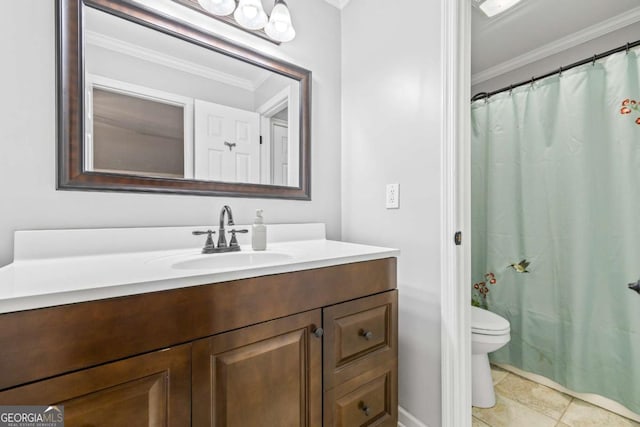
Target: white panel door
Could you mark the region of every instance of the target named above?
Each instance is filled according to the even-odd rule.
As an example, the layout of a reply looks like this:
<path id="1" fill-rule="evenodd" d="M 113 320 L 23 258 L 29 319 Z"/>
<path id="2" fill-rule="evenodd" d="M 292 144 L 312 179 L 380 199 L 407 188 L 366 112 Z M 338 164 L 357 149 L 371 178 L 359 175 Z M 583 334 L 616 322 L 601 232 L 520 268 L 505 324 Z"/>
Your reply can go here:
<path id="1" fill-rule="evenodd" d="M 271 149 L 272 159 L 272 166 L 271 170 L 272 174 L 272 184 L 275 185 L 285 186 L 289 185 L 288 180 L 288 165 L 289 151 L 288 128 L 285 124 L 281 124 L 276 122 L 272 122 L 272 132 L 271 141 L 272 145 Z"/>
<path id="2" fill-rule="evenodd" d="M 194 143 L 195 169 L 195 179 L 247 183 L 259 183 L 260 173 L 259 114 L 243 110 L 199 100 L 195 100 L 195 139 Z"/>

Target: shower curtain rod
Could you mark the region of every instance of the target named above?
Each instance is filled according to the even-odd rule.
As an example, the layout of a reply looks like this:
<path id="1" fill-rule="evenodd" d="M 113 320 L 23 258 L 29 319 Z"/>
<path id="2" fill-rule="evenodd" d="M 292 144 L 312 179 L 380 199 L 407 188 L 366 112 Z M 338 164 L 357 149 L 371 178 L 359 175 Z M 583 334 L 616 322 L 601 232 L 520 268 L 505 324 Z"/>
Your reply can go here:
<path id="1" fill-rule="evenodd" d="M 630 43 L 628 43 L 619 47 L 600 54 L 594 55 L 591 57 L 574 63 L 564 67 L 560 67 L 559 69 L 537 77 L 533 77 L 529 80 L 520 82 L 491 92 L 481 92 L 475 95 L 471 99 L 472 102 L 482 99 L 488 100 L 490 97 L 503 92 L 510 91 L 518 87 L 524 86 L 528 84 L 532 84 L 538 81 L 569 70 L 589 63 L 595 64 L 596 61 L 602 59 L 619 52 L 627 51 L 640 45 L 640 40 Z"/>

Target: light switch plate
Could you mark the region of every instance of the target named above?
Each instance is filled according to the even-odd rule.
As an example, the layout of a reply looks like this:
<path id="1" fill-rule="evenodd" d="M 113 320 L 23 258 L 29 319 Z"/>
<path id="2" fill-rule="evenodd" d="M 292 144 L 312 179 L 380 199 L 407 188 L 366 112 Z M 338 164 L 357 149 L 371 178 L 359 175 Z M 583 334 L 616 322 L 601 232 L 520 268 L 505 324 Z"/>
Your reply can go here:
<path id="1" fill-rule="evenodd" d="M 387 184 L 386 189 L 386 209 L 399 209 L 399 184 Z"/>

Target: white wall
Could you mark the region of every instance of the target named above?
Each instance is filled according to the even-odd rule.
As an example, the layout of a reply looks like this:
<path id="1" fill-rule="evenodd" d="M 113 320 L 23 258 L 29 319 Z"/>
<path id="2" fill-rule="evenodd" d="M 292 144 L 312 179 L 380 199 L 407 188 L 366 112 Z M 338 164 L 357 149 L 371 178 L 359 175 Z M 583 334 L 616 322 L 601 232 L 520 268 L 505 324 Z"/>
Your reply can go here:
<path id="1" fill-rule="evenodd" d="M 266 103 L 289 86 L 298 89 L 299 85 L 294 80 L 284 76 L 276 74 L 272 74 L 259 86 L 256 89 L 254 95 L 254 103 L 253 110 L 256 111 Z M 296 93 L 291 95 L 299 98 L 299 90 L 296 90 Z"/>
<path id="2" fill-rule="evenodd" d="M 279 47 L 223 24 L 214 23 L 209 19 L 167 0 L 147 0 L 156 7 L 175 8 L 174 12 L 219 32 L 224 36 L 312 70 L 313 74 L 312 137 L 312 198 L 311 202 L 100 192 L 56 191 L 55 26 L 54 1 L 22 0 L 4 2 L 0 20 L 0 49 L 5 60 L 0 68 L 0 79 L 3 83 L 2 101 L 0 105 L 0 266 L 12 262 L 13 231 L 27 229 L 193 225 L 217 222 L 219 208 L 226 203 L 232 206 L 238 223 L 251 223 L 256 208 L 264 208 L 266 220 L 272 223 L 317 221 L 327 223 L 329 238 L 340 238 L 340 175 L 325 172 L 338 170 L 340 163 L 340 125 L 341 121 L 340 90 L 340 12 L 322 0 L 290 0 L 289 4 L 298 32 L 297 40 Z"/>
<path id="3" fill-rule="evenodd" d="M 342 12 L 342 74 L 343 98 L 342 231 L 344 240 L 401 248 L 399 261 L 400 325 L 399 397 L 401 406 L 422 422 L 433 427 L 440 425 L 441 414 L 440 377 L 440 242 L 440 124 L 441 114 L 440 91 L 440 2 L 436 0 L 403 0 L 397 4 L 404 11 L 401 17 L 389 13 L 389 2 L 382 0 L 352 0 Z M 387 183 L 400 183 L 400 210 L 385 210 L 385 187 Z"/>
<path id="4" fill-rule="evenodd" d="M 538 76 L 543 75 L 554 70 L 558 70 L 560 66 L 565 66 L 592 56 L 598 54 L 608 51 L 630 42 L 634 42 L 639 39 L 640 31 L 640 23 L 635 23 L 600 37 L 581 44 L 574 47 L 529 64 L 528 65 L 472 86 L 472 95 L 482 92 L 497 90 L 519 82 L 527 80 L 534 76 Z M 474 70 L 476 72 L 483 70 Z"/>
<path id="5" fill-rule="evenodd" d="M 88 73 L 116 80 L 191 98 L 198 99 L 249 111 L 254 111 L 255 95 L 253 91 L 248 90 L 209 79 L 142 59 L 92 45 L 87 45 L 85 68 Z"/>

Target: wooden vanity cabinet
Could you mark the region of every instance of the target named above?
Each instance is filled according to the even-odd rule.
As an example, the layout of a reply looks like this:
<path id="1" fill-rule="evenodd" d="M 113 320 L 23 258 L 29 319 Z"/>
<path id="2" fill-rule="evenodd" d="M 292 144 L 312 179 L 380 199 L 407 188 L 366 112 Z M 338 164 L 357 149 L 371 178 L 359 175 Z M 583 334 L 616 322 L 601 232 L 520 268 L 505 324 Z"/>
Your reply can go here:
<path id="1" fill-rule="evenodd" d="M 395 290 L 323 308 L 324 331 L 325 329 L 323 383 L 325 392 L 324 405 L 324 427 L 377 426 L 397 426 L 397 359 L 398 333 L 397 292 Z"/>
<path id="2" fill-rule="evenodd" d="M 0 405 L 64 405 L 65 427 L 91 427 L 142 426 L 157 427 L 165 426 L 186 427 L 191 426 L 191 380 L 191 345 L 187 344 L 59 376 L 0 392 Z"/>
<path id="3" fill-rule="evenodd" d="M 198 341 L 193 344 L 193 401 L 193 426 L 214 426 L 237 427 L 260 426 L 293 426 L 308 427 L 321 425 L 322 413 L 321 377 L 322 373 L 322 338 L 313 334 L 321 324 L 321 310 L 316 310 L 244 328 Z"/>
<path id="4" fill-rule="evenodd" d="M 66 427 L 119 427 L 123 426 L 174 427 L 322 427 L 392 426 L 397 424 L 397 315 L 396 258 L 376 260 L 260 277 L 0 315 L 0 405 L 64 405 Z"/>

